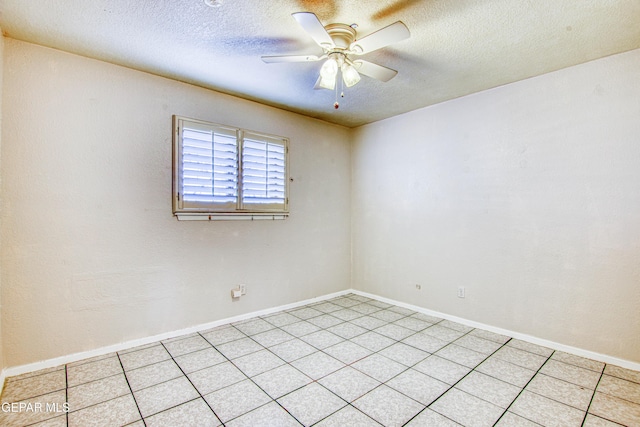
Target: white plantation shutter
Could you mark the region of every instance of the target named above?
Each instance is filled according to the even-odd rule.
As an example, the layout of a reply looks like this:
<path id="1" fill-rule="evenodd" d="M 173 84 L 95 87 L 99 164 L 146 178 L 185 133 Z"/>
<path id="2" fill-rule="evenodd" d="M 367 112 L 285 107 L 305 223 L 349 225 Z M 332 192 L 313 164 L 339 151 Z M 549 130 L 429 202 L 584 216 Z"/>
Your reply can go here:
<path id="1" fill-rule="evenodd" d="M 261 219 L 254 216 L 275 213 L 287 214 L 288 204 L 287 139 L 278 137 L 259 134 L 205 122 L 174 116 L 174 212 L 180 219 L 182 215 L 208 216 L 219 215 L 218 218 L 249 215 L 251 219 Z M 192 216 L 187 219 L 197 219 Z"/>
<path id="2" fill-rule="evenodd" d="M 242 205 L 243 209 L 282 210 L 286 207 L 286 140 L 249 133 L 245 133 L 243 138 L 242 151 Z"/>

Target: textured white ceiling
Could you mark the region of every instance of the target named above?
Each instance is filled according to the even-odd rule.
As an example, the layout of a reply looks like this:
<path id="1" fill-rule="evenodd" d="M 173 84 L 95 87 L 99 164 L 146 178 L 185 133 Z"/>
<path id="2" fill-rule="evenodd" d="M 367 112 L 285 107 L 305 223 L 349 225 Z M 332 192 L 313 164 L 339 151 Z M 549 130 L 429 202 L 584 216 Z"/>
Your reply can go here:
<path id="1" fill-rule="evenodd" d="M 209 88 L 350 127 L 357 126 L 419 108 L 617 53 L 640 48 L 640 0 L 374 0 L 344 1 L 282 0 L 278 1 L 224 0 L 220 8 L 210 8 L 201 0 L 0 0 L 0 24 L 6 36 L 98 59 Z M 411 38 L 366 55 L 364 59 L 398 70 L 398 75 L 387 84 L 365 77 L 355 86 L 346 90 L 339 110 L 332 109 L 335 95 L 332 91 L 313 89 L 321 63 L 264 64 L 260 55 L 320 54 L 321 50 L 292 17 L 291 12 L 313 11 L 325 25 L 331 23 L 358 24 L 359 38 L 400 19 L 410 28 Z"/>

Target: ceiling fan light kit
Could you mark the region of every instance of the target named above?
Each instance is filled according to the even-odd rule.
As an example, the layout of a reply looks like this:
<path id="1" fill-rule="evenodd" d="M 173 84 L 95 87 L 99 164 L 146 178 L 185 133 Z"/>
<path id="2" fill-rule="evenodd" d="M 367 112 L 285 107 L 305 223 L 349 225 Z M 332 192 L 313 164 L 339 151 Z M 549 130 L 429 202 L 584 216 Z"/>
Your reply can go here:
<path id="1" fill-rule="evenodd" d="M 356 24 L 349 25 L 334 23 L 323 26 L 315 14 L 308 12 L 300 12 L 292 14 L 294 18 L 322 49 L 324 53 L 320 56 L 309 55 L 261 56 L 264 63 L 303 62 L 326 60 L 320 68 L 319 77 L 313 89 L 323 89 L 336 90 L 336 101 L 333 108 L 338 108 L 336 83 L 340 74 L 342 82 L 348 87 L 352 87 L 361 80 L 360 74 L 385 82 L 394 77 L 398 71 L 360 59 L 352 59 L 351 56 L 363 55 L 410 37 L 410 33 L 407 27 L 400 21 L 394 23 L 362 38 L 357 40 Z"/>

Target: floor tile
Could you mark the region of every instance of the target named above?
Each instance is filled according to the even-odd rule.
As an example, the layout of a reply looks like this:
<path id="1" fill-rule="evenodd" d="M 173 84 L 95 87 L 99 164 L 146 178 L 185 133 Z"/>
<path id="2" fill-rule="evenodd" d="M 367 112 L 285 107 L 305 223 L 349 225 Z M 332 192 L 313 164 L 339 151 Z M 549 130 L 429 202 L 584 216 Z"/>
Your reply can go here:
<path id="1" fill-rule="evenodd" d="M 343 399 L 348 402 L 352 402 L 370 391 L 382 383 L 368 376 L 361 372 L 350 367 L 345 367 L 319 380 L 319 383 Z"/>
<path id="2" fill-rule="evenodd" d="M 405 425 L 408 427 L 459 427 L 461 425 L 427 408 L 421 412 L 408 423 Z"/>
<path id="3" fill-rule="evenodd" d="M 492 341 L 504 344 L 510 340 L 511 338 L 507 336 L 495 333 L 481 329 L 475 329 L 468 334 L 475 336 Z"/>
<path id="4" fill-rule="evenodd" d="M 281 407 L 278 403 L 274 402 L 262 406 L 237 418 L 234 419 L 226 424 L 227 427 L 254 427 L 258 426 L 263 427 L 299 427 L 301 424 Z"/>
<path id="5" fill-rule="evenodd" d="M 307 321 L 301 321 L 297 318 L 298 322 L 283 326 L 282 329 L 294 337 L 300 337 L 320 330 L 320 327 L 314 324 Z"/>
<path id="6" fill-rule="evenodd" d="M 120 373 L 113 376 L 86 383 L 73 387 L 68 388 L 67 395 L 70 411 L 76 411 L 92 405 L 104 402 L 131 393 L 130 389 L 124 374 Z"/>
<path id="7" fill-rule="evenodd" d="M 395 306 L 393 305 L 388 309 L 391 311 L 395 312 L 404 316 L 410 316 L 416 313 L 416 311 L 403 307 L 399 306 Z"/>
<path id="8" fill-rule="evenodd" d="M 244 338 L 247 336 L 234 327 L 229 325 L 224 326 L 220 327 L 209 330 L 200 334 L 209 342 L 215 346 Z"/>
<path id="9" fill-rule="evenodd" d="M 475 328 L 445 319 L 439 323 L 439 326 L 446 327 L 455 330 L 459 332 L 467 333 L 473 330 Z"/>
<path id="10" fill-rule="evenodd" d="M 337 311 L 331 313 L 331 316 L 335 317 L 344 321 L 350 321 L 360 317 L 364 316 L 363 314 L 353 310 L 349 309 L 344 309 Z"/>
<path id="11" fill-rule="evenodd" d="M 584 411 L 586 411 L 591 401 L 593 394 L 593 390 L 576 385 L 568 382 L 538 373 L 527 386 L 526 390 L 557 401 Z"/>
<path id="12" fill-rule="evenodd" d="M 397 341 L 403 340 L 411 335 L 415 334 L 415 331 L 403 327 L 396 324 L 388 324 L 375 329 L 374 332 L 388 337 Z"/>
<path id="13" fill-rule="evenodd" d="M 246 379 L 246 377 L 239 369 L 229 362 L 222 363 L 188 374 L 190 380 L 200 393 L 204 395 Z"/>
<path id="14" fill-rule="evenodd" d="M 583 427 L 619 427 L 622 425 L 611 421 L 601 418 L 591 414 L 588 414 L 584 422 Z"/>
<path id="15" fill-rule="evenodd" d="M 345 364 L 330 356 L 321 352 L 316 352 L 295 361 L 290 364 L 308 376 L 315 380 L 319 379 L 344 367 Z"/>
<path id="16" fill-rule="evenodd" d="M 350 339 L 354 337 L 362 334 L 368 332 L 368 330 L 354 324 L 347 322 L 343 322 L 343 323 L 327 328 L 327 332 L 328 331 L 345 339 Z"/>
<path id="17" fill-rule="evenodd" d="M 527 419 L 519 416 L 511 412 L 506 412 L 500 419 L 496 425 L 496 427 L 540 427 L 541 425 Z"/>
<path id="18" fill-rule="evenodd" d="M 306 386 L 278 399 L 278 402 L 292 415 L 305 426 L 311 425 L 327 417 L 345 406 L 346 402 L 317 383 L 312 383 Z"/>
<path id="19" fill-rule="evenodd" d="M 458 383 L 455 387 L 474 396 L 489 402 L 504 409 L 508 408 L 511 403 L 518 395 L 522 389 L 520 388 L 476 371 L 472 371 Z"/>
<path id="20" fill-rule="evenodd" d="M 413 369 L 408 369 L 386 383 L 386 385 L 425 405 L 430 404 L 449 389 L 450 385 L 429 376 Z"/>
<path id="21" fill-rule="evenodd" d="M 473 369 L 484 360 L 487 356 L 484 354 L 453 344 L 449 344 L 435 353 L 435 355 Z"/>
<path id="22" fill-rule="evenodd" d="M 274 399 L 278 398 L 302 387 L 312 382 L 312 379 L 302 373 L 290 365 L 286 364 L 252 378 L 252 380 L 270 396 Z"/>
<path id="23" fill-rule="evenodd" d="M 412 317 L 406 317 L 399 319 L 392 324 L 394 324 L 411 330 L 417 332 L 424 330 L 428 327 L 432 326 L 432 324 L 416 318 Z"/>
<path id="24" fill-rule="evenodd" d="M 36 424 L 32 424 L 28 427 L 67 427 L 67 416 L 63 414 L 37 423 Z M 143 425 L 139 427 L 144 427 L 144 423 Z M 11 427 L 10 425 L 6 427 Z"/>
<path id="25" fill-rule="evenodd" d="M 605 374 L 630 381 L 637 383 L 640 383 L 640 371 L 635 371 L 617 366 L 613 365 L 607 364 L 604 371 Z"/>
<path id="26" fill-rule="evenodd" d="M 117 356 L 75 366 L 69 366 L 67 369 L 67 379 L 69 387 L 115 375 L 123 372 L 122 366 Z"/>
<path id="27" fill-rule="evenodd" d="M 448 360 L 435 356 L 431 356 L 414 366 L 415 369 L 425 374 L 451 385 L 456 383 L 471 371 L 471 369 Z"/>
<path id="28" fill-rule="evenodd" d="M 208 405 L 201 397 L 146 418 L 145 419 L 146 427 L 186 426 L 193 427 L 214 427 L 222 425 Z"/>
<path id="29" fill-rule="evenodd" d="M 149 387 L 184 375 L 182 372 L 172 359 L 157 363 L 156 363 L 132 370 L 126 372 L 126 376 L 132 391 L 134 391 Z"/>
<path id="30" fill-rule="evenodd" d="M 320 328 L 327 328 L 343 322 L 343 320 L 333 316 L 326 314 L 319 316 L 310 319 L 306 321 Z"/>
<path id="31" fill-rule="evenodd" d="M 284 364 L 285 362 L 274 354 L 267 350 L 262 350 L 257 352 L 238 358 L 232 360 L 232 363 L 246 375 L 250 377 L 263 373 Z"/>
<path id="32" fill-rule="evenodd" d="M 257 342 L 261 345 L 265 347 L 270 347 L 294 339 L 295 337 L 284 331 L 280 329 L 273 329 L 271 330 L 254 335 L 250 338 Z"/>
<path id="33" fill-rule="evenodd" d="M 314 309 L 320 311 L 324 313 L 329 313 L 343 309 L 343 307 L 339 305 L 331 303 L 332 302 L 325 302 L 313 306 Z M 358 305 L 360 304 L 355 304 Z"/>
<path id="34" fill-rule="evenodd" d="M 600 373 L 603 371 L 605 364 L 594 360 L 585 358 L 571 354 L 559 351 L 555 351 L 551 357 L 554 360 L 581 367 L 582 368 L 591 370 Z"/>
<path id="35" fill-rule="evenodd" d="M 350 309 L 359 313 L 367 315 L 381 310 L 381 308 L 366 303 L 363 303 L 350 307 Z"/>
<path id="36" fill-rule="evenodd" d="M 134 422 L 140 418 L 140 414 L 132 395 L 130 394 L 104 402 L 100 404 L 88 407 L 79 411 L 68 413 L 68 427 L 74 427 L 110 426 L 125 425 Z"/>
<path id="37" fill-rule="evenodd" d="M 304 308 L 297 309 L 290 311 L 289 310 L 289 314 L 299 318 L 299 319 L 306 320 L 319 316 L 323 314 L 323 312 L 308 307 L 304 307 Z"/>
<path id="38" fill-rule="evenodd" d="M 388 322 L 369 316 L 363 316 L 352 320 L 349 322 L 356 325 L 368 330 L 372 330 L 384 325 L 388 323 Z"/>
<path id="39" fill-rule="evenodd" d="M 372 300 L 368 302 L 369 304 L 373 305 L 382 309 L 386 309 L 393 306 L 391 304 L 376 300 Z"/>
<path id="40" fill-rule="evenodd" d="M 171 355 L 167 351 L 162 345 L 158 344 L 158 345 L 137 351 L 119 355 L 120 360 L 125 371 L 136 369 L 148 365 L 170 359 Z"/>
<path id="41" fill-rule="evenodd" d="M 221 421 L 225 423 L 232 419 L 240 416 L 273 400 L 250 380 L 246 380 L 203 396 L 207 402 Z"/>
<path id="42" fill-rule="evenodd" d="M 356 294 L 349 294 L 349 298 L 351 299 L 362 303 L 363 302 L 369 302 L 374 301 L 373 299 L 368 297 Z"/>
<path id="43" fill-rule="evenodd" d="M 552 377 L 576 384 L 594 390 L 601 376 L 600 373 L 573 365 L 553 360 L 549 360 L 540 370 L 539 372 Z"/>
<path id="44" fill-rule="evenodd" d="M 186 377 L 181 377 L 137 391 L 134 391 L 134 396 L 141 414 L 144 418 L 199 397 L 198 393 Z"/>
<path id="45" fill-rule="evenodd" d="M 360 301 L 344 297 L 346 298 L 338 298 L 331 301 L 331 303 L 338 305 L 342 307 L 351 307 L 357 305 L 361 303 L 361 301 Z"/>
<path id="46" fill-rule="evenodd" d="M 301 358 L 317 351 L 316 348 L 303 341 L 298 339 L 294 339 L 272 347 L 269 350 L 287 362 L 291 362 Z"/>
<path id="47" fill-rule="evenodd" d="M 426 334 L 444 341 L 449 343 L 465 335 L 465 333 L 461 332 L 441 326 L 440 324 L 436 324 L 425 329 L 422 333 Z"/>
<path id="48" fill-rule="evenodd" d="M 425 333 L 425 331 L 421 331 L 401 341 L 406 344 L 430 353 L 434 353 L 440 349 L 446 346 L 450 342 L 442 340 L 431 335 Z"/>
<path id="49" fill-rule="evenodd" d="M 275 328 L 273 325 L 260 318 L 255 318 L 236 323 L 232 325 L 241 332 L 248 336 L 251 336 Z"/>
<path id="50" fill-rule="evenodd" d="M 2 393 L 2 402 L 16 402 L 30 398 L 51 393 L 57 391 L 66 389 L 66 374 L 65 370 L 55 370 L 55 371 L 14 381 L 7 382 Z"/>
<path id="51" fill-rule="evenodd" d="M 353 338 L 351 341 L 369 350 L 374 352 L 379 351 L 395 343 L 396 341 L 384 336 L 371 331 Z"/>
<path id="52" fill-rule="evenodd" d="M 516 339 L 512 339 L 505 345 L 512 347 L 532 353 L 545 357 L 550 357 L 555 350 L 524 341 Z"/>
<path id="53" fill-rule="evenodd" d="M 61 390 L 55 392 L 27 399 L 19 402 L 34 408 L 38 405 L 42 410 L 15 412 L 6 411 L 6 409 L 0 411 L 0 425 L 9 427 L 30 425 L 39 422 L 56 418 L 61 415 L 58 411 L 64 412 L 64 404 L 66 400 L 66 394 L 65 390 Z M 46 411 L 46 405 L 50 405 L 51 411 Z"/>
<path id="54" fill-rule="evenodd" d="M 436 324 L 442 321 L 444 319 L 435 316 L 429 315 L 422 313 L 416 313 L 409 316 L 409 317 L 424 321 L 431 324 Z"/>
<path id="55" fill-rule="evenodd" d="M 406 366 L 412 366 L 428 357 L 431 354 L 400 342 L 398 342 L 380 351 L 380 354 Z"/>
<path id="56" fill-rule="evenodd" d="M 371 354 L 372 352 L 359 345 L 356 344 L 350 341 L 344 341 L 333 346 L 323 349 L 324 352 L 346 364 L 351 364 Z"/>
<path id="57" fill-rule="evenodd" d="M 466 426 L 489 427 L 494 425 L 494 424 L 502 414 L 504 410 L 497 406 L 454 388 L 446 392 L 443 396 L 430 406 L 430 409 L 454 421 Z"/>
<path id="58" fill-rule="evenodd" d="M 526 385 L 536 373 L 535 371 L 517 366 L 498 358 L 491 356 L 476 368 L 477 371 L 514 385 L 518 387 L 524 388 Z"/>
<path id="59" fill-rule="evenodd" d="M 384 385 L 382 385 L 353 402 L 353 406 L 355 407 L 383 425 L 389 427 L 401 426 L 411 419 L 422 410 L 426 407 L 425 406 L 406 396 Z"/>
<path id="60" fill-rule="evenodd" d="M 242 339 L 215 346 L 217 347 L 215 348 L 226 357 L 232 359 L 239 357 L 264 349 L 265 348 L 250 338 L 242 338 Z"/>
<path id="61" fill-rule="evenodd" d="M 467 334 L 454 341 L 453 344 L 461 346 L 475 351 L 486 355 L 490 355 L 500 348 L 503 344 L 498 343 L 471 335 Z"/>
<path id="62" fill-rule="evenodd" d="M 325 330 L 322 330 L 299 338 L 316 348 L 321 350 L 325 348 L 336 344 L 344 340 L 340 337 Z"/>
<path id="63" fill-rule="evenodd" d="M 640 405 L 602 393 L 596 392 L 589 408 L 589 413 L 614 422 L 627 426 L 640 426 Z"/>
<path id="64" fill-rule="evenodd" d="M 640 384 L 615 377 L 607 375 L 603 375 L 597 387 L 596 391 L 626 400 L 636 404 L 640 404 Z"/>
<path id="65" fill-rule="evenodd" d="M 577 409 L 525 390 L 514 402 L 509 410 L 515 414 L 542 425 L 550 427 L 568 427 L 581 426 L 585 413 Z"/>
<path id="66" fill-rule="evenodd" d="M 351 406 L 346 406 L 337 412 L 324 419 L 319 423 L 314 425 L 314 427 L 379 427 L 382 425 L 377 422 L 360 411 Z"/>
<path id="67" fill-rule="evenodd" d="M 499 358 L 518 366 L 528 369 L 536 371 L 544 364 L 547 359 L 547 357 L 540 356 L 536 354 L 521 350 L 507 345 L 508 346 L 504 346 L 494 353 L 493 357 Z"/>
<path id="68" fill-rule="evenodd" d="M 165 347 L 174 358 L 179 356 L 200 350 L 211 348 L 211 344 L 199 335 L 188 338 L 180 340 L 174 340 L 169 342 L 163 343 Z"/>
<path id="69" fill-rule="evenodd" d="M 360 371 L 381 382 L 386 382 L 408 368 L 401 364 L 379 354 L 373 354 L 352 364 L 352 367 Z"/>
<path id="70" fill-rule="evenodd" d="M 268 322 L 277 327 L 282 327 L 290 324 L 295 323 L 300 321 L 300 319 L 288 313 L 284 312 L 279 312 L 279 313 L 266 316 L 262 317 L 262 319 Z"/>
<path id="71" fill-rule="evenodd" d="M 215 365 L 227 361 L 227 359 L 223 356 L 214 348 L 210 348 L 208 349 L 202 350 L 180 356 L 175 358 L 175 361 L 184 372 L 188 374 L 189 373 Z"/>
<path id="72" fill-rule="evenodd" d="M 381 310 L 370 314 L 369 316 L 388 322 L 393 322 L 398 320 L 406 316 L 403 315 L 395 312 L 388 309 L 384 309 L 386 310 Z"/>

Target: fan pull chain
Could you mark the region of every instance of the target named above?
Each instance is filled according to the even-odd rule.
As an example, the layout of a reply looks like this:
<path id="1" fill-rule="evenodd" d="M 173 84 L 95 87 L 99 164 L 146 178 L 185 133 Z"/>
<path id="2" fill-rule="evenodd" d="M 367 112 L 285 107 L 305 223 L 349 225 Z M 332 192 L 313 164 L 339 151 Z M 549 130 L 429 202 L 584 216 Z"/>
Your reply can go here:
<path id="1" fill-rule="evenodd" d="M 338 94 L 338 86 L 339 85 L 335 84 L 335 96 L 334 109 L 339 109 Z"/>

